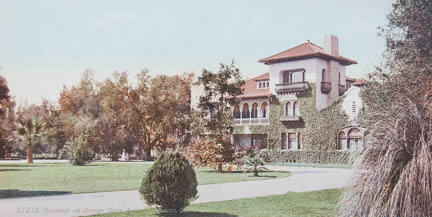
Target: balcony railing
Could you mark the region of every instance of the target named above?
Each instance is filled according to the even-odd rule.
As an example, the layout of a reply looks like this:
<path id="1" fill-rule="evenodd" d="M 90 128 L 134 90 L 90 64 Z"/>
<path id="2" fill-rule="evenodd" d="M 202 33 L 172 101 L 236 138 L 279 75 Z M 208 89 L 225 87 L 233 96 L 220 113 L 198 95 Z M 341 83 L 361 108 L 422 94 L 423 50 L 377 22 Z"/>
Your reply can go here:
<path id="1" fill-rule="evenodd" d="M 267 124 L 269 123 L 269 119 L 267 118 L 243 118 L 241 119 L 233 119 L 233 124 L 236 125 L 256 125 Z"/>
<path id="2" fill-rule="evenodd" d="M 280 117 L 280 121 L 285 122 L 290 122 L 299 121 L 303 118 L 302 117 L 297 115 L 295 116 L 290 116 L 284 115 Z"/>
<path id="3" fill-rule="evenodd" d="M 345 92 L 345 85 L 339 85 L 339 96 L 342 96 Z"/>
<path id="4" fill-rule="evenodd" d="M 331 89 L 331 83 L 329 82 L 321 82 L 321 92 L 325 94 L 326 94 L 330 93 Z"/>
<path id="5" fill-rule="evenodd" d="M 276 84 L 276 91 L 277 93 L 284 92 L 295 92 L 304 91 L 310 88 L 308 82 L 293 82 L 291 83 L 284 83 Z"/>

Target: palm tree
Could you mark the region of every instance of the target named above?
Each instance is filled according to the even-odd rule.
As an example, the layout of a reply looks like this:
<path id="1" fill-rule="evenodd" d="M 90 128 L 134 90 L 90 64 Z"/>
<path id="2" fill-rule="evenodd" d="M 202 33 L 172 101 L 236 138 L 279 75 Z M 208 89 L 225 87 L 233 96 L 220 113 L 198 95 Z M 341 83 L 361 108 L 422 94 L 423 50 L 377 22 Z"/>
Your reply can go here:
<path id="1" fill-rule="evenodd" d="M 44 123 L 43 122 L 40 118 L 28 118 L 24 119 L 18 119 L 17 122 L 18 122 L 17 127 L 17 132 L 21 139 L 24 143 L 27 150 L 27 163 L 33 163 L 33 145 L 37 143 L 37 142 L 43 134 Z"/>
<path id="2" fill-rule="evenodd" d="M 263 171 L 269 171 L 265 166 L 264 168 L 265 163 L 263 159 L 261 157 L 257 156 L 250 156 L 245 159 L 245 163 L 247 166 L 247 168 L 245 172 L 250 171 L 251 171 L 255 174 L 253 174 L 254 177 L 258 177 L 258 172 Z"/>

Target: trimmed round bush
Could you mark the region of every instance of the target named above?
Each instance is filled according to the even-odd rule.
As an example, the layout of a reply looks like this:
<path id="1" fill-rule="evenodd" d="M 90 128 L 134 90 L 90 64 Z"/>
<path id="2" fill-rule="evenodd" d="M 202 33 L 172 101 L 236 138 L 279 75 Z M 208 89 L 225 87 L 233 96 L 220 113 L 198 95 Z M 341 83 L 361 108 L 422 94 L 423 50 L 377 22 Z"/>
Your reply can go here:
<path id="1" fill-rule="evenodd" d="M 189 205 L 192 200 L 196 199 L 197 191 L 197 181 L 195 172 L 187 159 L 178 153 L 166 153 L 156 160 L 143 179 L 139 190 L 148 205 L 158 205 L 161 213 L 180 213 L 185 207 Z"/>
<path id="2" fill-rule="evenodd" d="M 70 141 L 67 142 L 68 156 L 71 163 L 75 166 L 81 166 L 87 164 L 93 160 L 94 154 L 87 141 L 81 136 L 77 137 L 79 138 L 75 138 Z"/>

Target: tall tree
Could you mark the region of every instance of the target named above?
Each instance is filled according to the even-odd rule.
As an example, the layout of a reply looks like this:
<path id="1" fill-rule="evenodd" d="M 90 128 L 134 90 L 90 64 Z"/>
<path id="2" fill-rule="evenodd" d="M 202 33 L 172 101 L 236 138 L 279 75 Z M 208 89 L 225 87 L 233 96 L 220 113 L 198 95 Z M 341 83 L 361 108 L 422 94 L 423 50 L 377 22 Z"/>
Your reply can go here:
<path id="1" fill-rule="evenodd" d="M 137 75 L 137 83 L 133 84 L 129 82 L 127 73 L 115 73 L 108 79 L 99 85 L 100 109 L 101 113 L 98 119 L 97 132 L 99 145 L 104 153 L 109 153 L 113 156 L 117 156 L 124 148 L 127 152 L 131 152 L 134 146 L 142 148 L 146 153 L 147 157 L 150 157 L 150 150 L 155 149 L 164 150 L 182 143 L 185 134 L 189 126 L 190 98 L 190 88 L 193 76 L 192 74 L 169 76 L 162 75 L 152 78 L 148 75 L 148 71 L 146 69 Z"/>
<path id="2" fill-rule="evenodd" d="M 147 101 L 148 121 L 151 124 L 153 137 L 157 139 L 157 147 L 164 149 L 168 147 L 172 147 L 176 145 L 180 145 L 182 143 L 182 139 L 189 127 L 191 86 L 193 74 L 185 74 L 181 76 L 177 75 L 171 76 L 160 75 L 152 79 L 151 82 Z"/>
<path id="3" fill-rule="evenodd" d="M 12 138 L 12 133 L 14 129 L 14 110 L 15 104 L 11 98 L 10 93 L 9 95 L 9 90 L 6 79 L 0 75 L 0 158 L 2 158 L 11 151 L 10 141 Z"/>
<path id="4" fill-rule="evenodd" d="M 79 150 L 77 151 L 86 150 L 82 148 L 92 149 L 92 151 L 97 151 L 96 140 L 95 138 L 88 139 L 89 136 L 85 134 L 83 129 L 87 129 L 88 127 L 84 127 L 80 124 L 80 120 L 85 120 L 85 123 L 89 123 L 88 125 L 95 126 L 96 121 L 102 114 L 100 103 L 100 98 L 98 86 L 94 78 L 94 73 L 90 70 L 86 70 L 83 75 L 79 83 L 69 88 L 65 86 L 60 94 L 58 102 L 59 104 L 58 112 L 59 112 L 58 120 L 55 120 L 54 125 L 61 124 L 62 128 L 60 131 L 54 133 L 58 135 L 62 142 L 73 144 L 79 144 L 80 149 L 71 149 L 69 144 L 67 150 L 70 156 L 76 156 L 71 151 Z M 91 132 L 90 136 L 94 137 L 95 132 Z M 90 147 L 81 147 L 86 145 Z M 64 134 L 65 138 L 61 138 Z"/>
<path id="5" fill-rule="evenodd" d="M 127 91 L 124 91 L 127 99 L 127 103 L 132 107 L 132 120 L 134 120 L 132 124 L 139 133 L 137 135 L 139 142 L 143 147 L 149 158 L 151 149 L 159 149 L 164 150 L 167 148 L 181 143 L 183 136 L 186 132 L 188 125 L 190 98 L 190 88 L 193 74 L 185 74 L 181 76 L 158 76 L 152 79 L 148 75 L 148 71 L 146 70 L 137 75 L 138 80 L 137 85 Z"/>
<path id="6" fill-rule="evenodd" d="M 373 73 L 366 89 L 361 93 L 367 109 L 362 122 L 371 131 L 371 137 L 360 159 L 353 186 L 345 193 L 340 203 L 341 207 L 339 216 L 432 216 L 432 115 L 432 0 L 396 0 L 388 17 L 388 24 L 381 32 L 387 43 L 385 67 Z"/>
<path id="7" fill-rule="evenodd" d="M 41 106 L 44 111 L 42 118 L 45 124 L 44 131 L 45 131 L 43 139 L 43 143 L 47 146 L 42 150 L 45 151 L 51 152 L 59 154 L 57 153 L 64 148 L 67 140 L 66 133 L 66 128 L 65 130 L 67 115 L 62 113 L 58 105 L 55 105 L 45 100 Z"/>
<path id="8" fill-rule="evenodd" d="M 21 140 L 25 144 L 25 148 L 27 151 L 27 163 L 33 163 L 33 149 L 35 144 L 39 143 L 41 138 L 43 134 L 43 129 L 44 125 L 42 120 L 39 118 L 23 117 L 21 117 L 17 119 L 17 132 Z"/>
<path id="9" fill-rule="evenodd" d="M 60 111 L 64 113 L 69 113 L 73 115 L 89 115 L 91 118 L 96 119 L 100 113 L 100 108 L 98 92 L 97 86 L 94 77 L 94 73 L 90 70 L 86 70 L 83 75 L 78 85 L 75 85 L 70 88 L 64 86 L 59 98 L 58 102 L 60 106 Z"/>
<path id="10" fill-rule="evenodd" d="M 218 72 L 214 73 L 208 70 L 203 69 L 201 76 L 199 76 L 197 84 L 202 85 L 204 89 L 204 95 L 200 97 L 198 107 L 203 114 L 207 131 L 214 135 L 217 143 L 221 143 L 224 147 L 225 156 L 224 157 L 226 161 L 230 161 L 231 155 L 233 148 L 230 142 L 233 127 L 232 124 L 232 113 L 230 107 L 234 106 L 238 101 L 237 97 L 243 93 L 242 87 L 245 83 L 240 74 L 240 70 L 236 68 L 233 61 L 230 65 L 221 64 Z"/>
<path id="11" fill-rule="evenodd" d="M 97 120 L 96 132 L 98 145 L 103 153 L 110 154 L 111 159 L 115 161 L 118 160 L 118 156 L 124 150 L 130 154 L 132 151 L 133 147 L 137 145 L 137 133 L 133 127 L 133 122 L 140 121 L 134 119 L 132 115 L 133 110 L 127 102 L 127 97 L 123 94 L 128 92 L 131 87 L 128 80 L 128 76 L 126 72 L 121 73 L 115 72 L 112 77 L 99 84 L 99 88 L 100 104 L 102 113 Z"/>

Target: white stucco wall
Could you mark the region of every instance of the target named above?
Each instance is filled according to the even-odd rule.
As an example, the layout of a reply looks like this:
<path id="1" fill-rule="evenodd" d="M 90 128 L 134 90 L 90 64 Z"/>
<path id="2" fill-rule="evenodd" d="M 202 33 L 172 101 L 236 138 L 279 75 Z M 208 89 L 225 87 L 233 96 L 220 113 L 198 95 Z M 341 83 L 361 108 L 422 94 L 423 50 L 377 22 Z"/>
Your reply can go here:
<path id="1" fill-rule="evenodd" d="M 270 89 L 271 93 L 277 95 L 275 90 L 276 84 L 282 83 L 283 81 L 283 76 L 281 72 L 285 70 L 299 69 L 300 68 L 305 69 L 305 81 L 312 83 L 315 83 L 316 79 L 316 66 L 317 58 L 310 58 L 312 59 L 299 60 L 287 62 L 278 63 L 270 65 Z M 297 79 L 298 78 L 293 78 L 293 80 Z"/>
<path id="2" fill-rule="evenodd" d="M 339 98 L 339 72 L 340 74 L 340 84 L 345 85 L 345 81 L 346 77 L 345 73 L 346 71 L 346 66 L 340 64 L 336 61 L 330 61 L 322 59 L 317 59 L 316 70 L 316 91 L 317 99 L 316 103 L 317 109 L 322 109 L 333 103 L 337 99 Z M 331 92 L 327 94 L 321 93 L 321 82 L 323 81 L 322 74 L 322 69 L 326 69 L 326 82 L 331 82 Z"/>
<path id="3" fill-rule="evenodd" d="M 353 86 L 345 92 L 345 98 L 343 99 L 342 106 L 343 111 L 348 115 L 350 121 L 352 121 L 356 119 L 359 113 L 363 106 L 363 102 L 360 96 L 360 92 L 361 90 L 359 87 Z M 355 103 L 355 107 L 356 107 L 355 111 L 353 111 L 353 103 Z"/>

